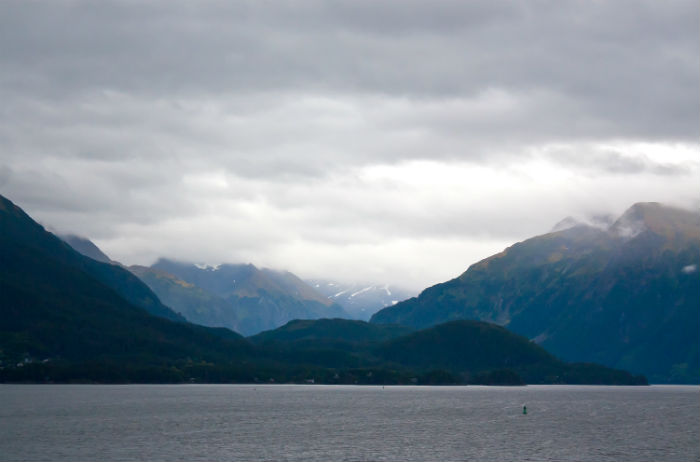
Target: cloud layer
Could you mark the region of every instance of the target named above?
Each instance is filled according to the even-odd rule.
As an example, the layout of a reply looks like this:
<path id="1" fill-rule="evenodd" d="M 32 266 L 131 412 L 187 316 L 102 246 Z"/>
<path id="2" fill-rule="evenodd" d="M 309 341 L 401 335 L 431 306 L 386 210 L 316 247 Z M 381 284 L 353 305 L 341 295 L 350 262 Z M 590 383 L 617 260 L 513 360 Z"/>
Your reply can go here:
<path id="1" fill-rule="evenodd" d="M 141 2 L 21 1 L 0 4 L 0 190 L 48 225 L 94 238 L 111 256 L 129 263 L 146 263 L 160 255 L 207 262 L 240 261 L 285 268 L 310 276 L 403 283 L 418 288 L 447 278 L 518 239 L 546 231 L 564 215 L 618 213 L 635 201 L 652 200 L 697 207 L 700 154 L 698 7 L 697 1 L 538 2 L 478 1 L 216 2 L 154 1 Z"/>

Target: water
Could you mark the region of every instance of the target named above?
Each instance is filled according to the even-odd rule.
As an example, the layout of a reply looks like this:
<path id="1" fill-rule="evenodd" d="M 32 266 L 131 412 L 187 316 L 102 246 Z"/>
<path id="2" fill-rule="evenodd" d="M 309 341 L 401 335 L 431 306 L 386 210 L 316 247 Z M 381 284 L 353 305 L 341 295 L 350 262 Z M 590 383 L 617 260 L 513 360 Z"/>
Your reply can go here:
<path id="1" fill-rule="evenodd" d="M 385 387 L 322 386 L 130 385 L 0 385 L 0 460 L 111 461 L 154 460 L 324 460 L 353 461 L 376 460 L 470 460 L 685 461 L 700 460 L 700 387 L 597 387 L 575 386 L 483 387 Z M 527 404 L 528 414 L 523 416 L 522 405 Z"/>

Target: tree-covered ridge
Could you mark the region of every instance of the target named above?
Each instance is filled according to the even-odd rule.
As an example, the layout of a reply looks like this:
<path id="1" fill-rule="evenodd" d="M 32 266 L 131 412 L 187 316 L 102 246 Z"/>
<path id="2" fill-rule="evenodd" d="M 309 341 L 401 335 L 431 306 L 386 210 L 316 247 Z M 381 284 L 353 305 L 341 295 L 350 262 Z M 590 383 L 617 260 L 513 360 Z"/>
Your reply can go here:
<path id="1" fill-rule="evenodd" d="M 377 368 L 412 371 L 421 376 L 442 377 L 452 383 L 578 383 L 643 384 L 647 382 L 643 377 L 593 364 L 568 364 L 556 358 L 536 344 L 497 325 L 476 321 L 455 321 L 416 331 L 397 325 L 373 325 L 360 321 L 326 319 L 311 321 L 294 321 L 280 328 L 251 337 L 252 341 L 271 354 L 312 367 L 330 367 L 341 364 L 345 367 L 362 368 Z"/>
<path id="2" fill-rule="evenodd" d="M 322 319 L 318 320 L 294 320 L 276 329 L 260 333 L 248 338 L 255 343 L 276 342 L 286 342 L 316 340 L 334 341 L 352 343 L 363 343 L 383 341 L 398 337 L 413 332 L 413 328 L 397 325 L 374 325 L 358 320 L 336 319 Z"/>

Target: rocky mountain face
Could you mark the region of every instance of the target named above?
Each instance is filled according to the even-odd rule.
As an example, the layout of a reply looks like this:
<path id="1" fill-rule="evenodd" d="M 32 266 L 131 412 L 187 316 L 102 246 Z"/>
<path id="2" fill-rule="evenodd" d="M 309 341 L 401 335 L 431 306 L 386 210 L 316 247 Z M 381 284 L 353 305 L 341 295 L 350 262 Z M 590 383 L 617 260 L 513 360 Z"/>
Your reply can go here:
<path id="1" fill-rule="evenodd" d="M 395 323 L 421 328 L 457 319 L 472 319 L 494 322 L 533 340 L 563 359 L 573 361 L 592 361 L 645 374 L 653 382 L 700 383 L 698 355 L 700 351 L 700 214 L 652 203 L 640 203 L 633 206 L 610 224 L 585 224 L 573 221 L 560 224 L 555 231 L 520 242 L 495 255 L 473 265 L 459 277 L 427 289 L 417 297 L 384 309 L 372 317 L 373 323 Z"/>
<path id="2" fill-rule="evenodd" d="M 139 277 L 168 305 L 192 322 L 213 327 L 227 327 L 246 336 L 281 326 L 292 319 L 311 319 L 341 317 L 349 317 L 341 307 L 320 294 L 292 273 L 258 268 L 251 264 L 226 264 L 215 267 L 210 267 L 161 259 L 150 267 L 136 266 L 129 268 Z"/>

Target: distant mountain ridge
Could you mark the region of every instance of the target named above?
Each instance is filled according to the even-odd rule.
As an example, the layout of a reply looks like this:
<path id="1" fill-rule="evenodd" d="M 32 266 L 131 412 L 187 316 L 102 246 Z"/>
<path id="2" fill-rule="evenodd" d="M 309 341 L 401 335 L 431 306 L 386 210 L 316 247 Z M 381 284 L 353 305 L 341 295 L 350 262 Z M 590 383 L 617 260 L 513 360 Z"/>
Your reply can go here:
<path id="1" fill-rule="evenodd" d="M 457 278 L 424 290 L 419 296 L 380 311 L 373 316 L 371 322 L 402 324 L 422 328 L 456 319 L 473 319 L 494 322 L 536 341 L 556 355 L 571 361 L 591 361 L 644 374 L 655 382 L 700 383 L 698 355 L 700 350 L 700 280 L 697 270 L 700 265 L 700 214 L 655 203 L 640 203 L 633 206 L 609 226 L 596 226 L 573 222 L 560 225 L 556 231 L 520 242 L 497 254 L 475 264 Z"/>
<path id="2" fill-rule="evenodd" d="M 143 282 L 166 305 L 178 313 L 175 317 L 208 327 L 225 327 L 246 335 L 251 335 L 261 331 L 275 328 L 292 319 L 316 319 L 326 317 L 350 317 L 340 306 L 316 291 L 302 280 L 290 272 L 258 268 L 251 264 L 227 264 L 212 266 L 187 263 L 162 258 L 150 267 L 136 265 L 126 268 Z M 121 266 L 118 262 L 114 261 L 87 238 L 70 234 L 60 236 L 63 240 L 80 253 L 95 260 Z"/>
<path id="3" fill-rule="evenodd" d="M 355 283 L 351 284 L 323 279 L 311 279 L 306 282 L 320 293 L 343 307 L 353 319 L 369 320 L 372 315 L 381 309 L 387 307 L 414 296 L 415 292 L 388 284 L 363 284 Z"/>
<path id="4" fill-rule="evenodd" d="M 295 275 L 287 271 L 276 271 L 268 269 L 259 269 L 251 264 L 223 264 L 216 267 L 210 267 L 161 259 L 150 267 L 134 266 L 129 269 L 144 281 L 164 302 L 179 312 L 191 322 L 213 327 L 227 327 L 246 336 L 278 327 L 293 319 L 308 319 L 348 317 L 347 313 L 338 305 L 315 291 Z"/>

